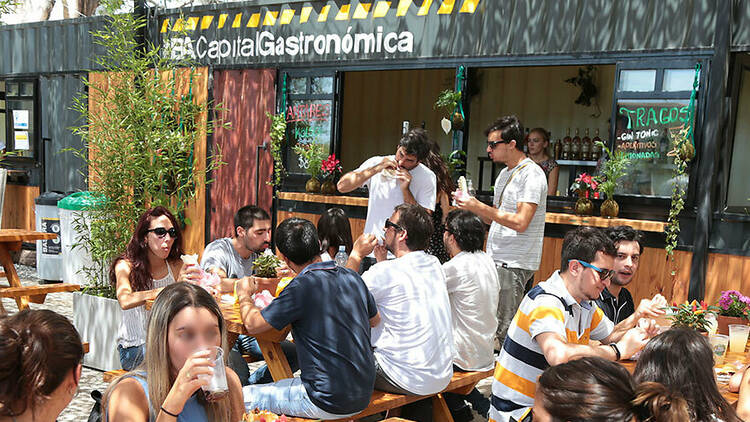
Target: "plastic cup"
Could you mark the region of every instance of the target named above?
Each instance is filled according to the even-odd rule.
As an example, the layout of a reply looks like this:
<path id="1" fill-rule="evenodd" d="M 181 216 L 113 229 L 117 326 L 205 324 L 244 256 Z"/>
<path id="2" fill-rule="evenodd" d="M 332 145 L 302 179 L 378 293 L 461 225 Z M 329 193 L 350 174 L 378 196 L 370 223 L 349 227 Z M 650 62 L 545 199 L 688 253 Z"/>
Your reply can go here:
<path id="1" fill-rule="evenodd" d="M 735 353 L 744 353 L 750 331 L 750 326 L 746 325 L 738 324 L 732 324 L 728 326 L 729 330 L 729 348 L 730 352 Z"/>
<path id="2" fill-rule="evenodd" d="M 202 387 L 203 390 L 208 401 L 216 401 L 221 399 L 226 396 L 229 392 L 224 361 L 224 353 L 222 348 L 217 346 L 208 347 L 208 349 L 211 352 L 208 357 L 214 364 L 213 373 L 210 377 L 206 375 L 200 376 L 203 378 L 208 378 L 209 382 L 208 385 Z"/>
<path id="3" fill-rule="evenodd" d="M 709 338 L 714 355 L 715 363 L 717 365 L 723 365 L 724 359 L 729 341 L 729 336 L 725 335 L 717 334 L 713 334 Z"/>
<path id="4" fill-rule="evenodd" d="M 717 318 L 714 314 L 710 313 L 706 316 L 707 325 L 706 326 L 708 333 L 709 337 L 715 335 L 717 332 L 718 326 L 718 322 Z"/>

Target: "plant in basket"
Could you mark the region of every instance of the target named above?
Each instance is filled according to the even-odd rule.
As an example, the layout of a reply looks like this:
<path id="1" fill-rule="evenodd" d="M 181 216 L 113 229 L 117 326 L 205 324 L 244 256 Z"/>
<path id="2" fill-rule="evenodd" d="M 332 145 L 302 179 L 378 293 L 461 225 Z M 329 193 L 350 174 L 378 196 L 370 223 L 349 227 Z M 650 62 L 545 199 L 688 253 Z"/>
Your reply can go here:
<path id="1" fill-rule="evenodd" d="M 277 269 L 283 265 L 282 261 L 269 250 L 267 250 L 257 258 L 253 262 L 254 277 L 257 285 L 257 293 L 260 293 L 264 290 L 268 290 L 272 297 L 277 289 L 280 279 L 277 274 Z"/>
<path id="2" fill-rule="evenodd" d="M 725 316 L 742 318 L 746 320 L 750 319 L 749 311 L 750 303 L 750 297 L 745 296 L 735 290 L 722 291 L 721 297 L 718 304 L 719 308 L 719 315 Z"/>
<path id="3" fill-rule="evenodd" d="M 299 156 L 299 165 L 307 172 L 310 177 L 306 185 L 306 191 L 311 192 L 320 192 L 320 182 L 317 178 L 321 176 L 322 171 L 321 164 L 325 158 L 324 145 L 313 142 L 300 143 L 293 145 L 293 152 Z"/>
<path id="4" fill-rule="evenodd" d="M 700 332 L 708 332 L 709 319 L 708 315 L 712 314 L 715 316 L 718 311 L 718 307 L 711 305 L 707 305 L 703 300 L 699 303 L 694 300 L 691 302 L 685 302 L 679 305 L 675 303 L 669 308 L 667 316 L 672 322 L 672 326 L 682 326 L 694 329 Z"/>
<path id="5" fill-rule="evenodd" d="M 592 176 L 586 173 L 581 173 L 575 180 L 569 190 L 577 192 L 579 197 L 576 202 L 574 210 L 577 215 L 593 215 L 593 204 L 589 198 L 591 191 L 596 191 L 599 184 Z"/>
<path id="6" fill-rule="evenodd" d="M 336 158 L 335 154 L 331 154 L 327 159 L 323 160 L 321 164 L 322 176 L 324 181 L 321 186 L 321 193 L 326 194 L 334 194 L 337 192 L 335 183 L 336 179 L 342 173 L 342 167 L 339 160 Z"/>
<path id="7" fill-rule="evenodd" d="M 613 153 L 603 142 L 597 140 L 596 144 L 604 150 L 607 156 L 607 160 L 602 165 L 600 174 L 593 179 L 599 182 L 597 190 L 605 195 L 606 199 L 600 209 L 602 217 L 617 217 L 619 213 L 619 206 L 614 200 L 614 195 L 618 180 L 627 174 L 627 169 L 631 161 L 623 150 L 617 150 Z"/>

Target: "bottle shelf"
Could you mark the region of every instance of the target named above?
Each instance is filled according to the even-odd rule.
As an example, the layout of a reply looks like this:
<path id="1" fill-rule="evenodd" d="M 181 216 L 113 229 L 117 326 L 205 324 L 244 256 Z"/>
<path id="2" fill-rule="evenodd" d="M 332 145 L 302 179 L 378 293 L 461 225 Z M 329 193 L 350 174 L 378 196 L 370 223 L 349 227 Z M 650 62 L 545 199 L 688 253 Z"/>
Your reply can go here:
<path id="1" fill-rule="evenodd" d="M 571 160 L 558 160 L 560 159 L 556 160 L 558 165 L 561 166 L 583 166 L 596 167 L 597 165 L 597 161 L 593 161 Z"/>

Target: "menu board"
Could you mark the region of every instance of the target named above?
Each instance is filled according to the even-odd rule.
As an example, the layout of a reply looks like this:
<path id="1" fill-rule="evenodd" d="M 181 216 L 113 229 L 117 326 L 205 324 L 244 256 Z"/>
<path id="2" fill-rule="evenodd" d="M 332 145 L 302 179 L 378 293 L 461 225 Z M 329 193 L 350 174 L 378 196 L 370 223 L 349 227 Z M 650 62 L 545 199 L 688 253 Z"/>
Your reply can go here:
<path id="1" fill-rule="evenodd" d="M 672 148 L 672 135 L 684 125 L 684 120 L 688 114 L 688 100 L 622 100 L 617 101 L 617 114 L 615 130 L 615 148 L 626 152 L 631 161 L 627 174 L 619 181 L 616 193 L 624 195 L 640 195 L 662 197 L 671 196 L 674 164 L 667 154 Z M 687 180 L 680 180 L 680 183 L 687 184 Z"/>
<path id="2" fill-rule="evenodd" d="M 292 146 L 299 143 L 315 143 L 323 145 L 327 155 L 331 151 L 332 135 L 332 120 L 333 100 L 327 99 L 306 99 L 289 101 L 286 111 L 287 134 L 288 146 L 285 167 L 289 173 L 295 174 L 306 173 L 307 163 L 292 150 Z"/>

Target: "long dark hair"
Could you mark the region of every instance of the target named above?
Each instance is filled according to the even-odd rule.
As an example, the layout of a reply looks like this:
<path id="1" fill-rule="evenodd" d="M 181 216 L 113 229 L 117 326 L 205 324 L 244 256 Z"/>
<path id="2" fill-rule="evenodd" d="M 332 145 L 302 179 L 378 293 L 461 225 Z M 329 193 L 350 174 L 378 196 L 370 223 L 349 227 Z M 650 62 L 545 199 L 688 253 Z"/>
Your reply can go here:
<path id="1" fill-rule="evenodd" d="M 714 363 L 712 350 L 709 341 L 695 330 L 681 327 L 668 330 L 651 339 L 644 349 L 639 359 L 634 372 L 635 380 L 639 382 L 654 381 L 661 383 L 671 390 L 680 393 L 687 400 L 693 421 L 712 421 L 714 416 L 725 422 L 741 422 L 735 411 L 720 393 L 714 379 L 713 367 Z"/>
<path id="2" fill-rule="evenodd" d="M 13 315 L 0 318 L 0 404 L 0 416 L 17 416 L 23 414 L 29 407 L 33 409 L 44 402 L 63 382 L 70 372 L 80 364 L 83 358 L 83 347 L 79 334 L 67 318 L 50 310 L 32 310 L 26 309 Z"/>
<path id="3" fill-rule="evenodd" d="M 440 148 L 438 144 L 431 141 L 430 144 L 430 151 L 424 161 L 424 164 L 435 174 L 437 183 L 437 192 L 443 192 L 449 195 L 455 190 L 455 184 L 452 179 L 445 162 L 440 154 Z"/>
<path id="4" fill-rule="evenodd" d="M 111 284 L 116 287 L 116 279 L 115 268 L 119 261 L 124 259 L 131 263 L 131 269 L 129 279 L 133 291 L 143 291 L 153 289 L 153 279 L 148 258 L 148 247 L 145 240 L 151 221 L 155 218 L 162 216 L 167 216 L 172 224 L 177 233 L 167 259 L 168 262 L 176 260 L 184 253 L 183 248 L 183 241 L 180 226 L 171 212 L 166 207 L 158 206 L 150 209 L 144 212 L 139 219 L 133 234 L 126 248 L 125 253 L 115 259 L 110 267 L 109 274 Z"/>
<path id="5" fill-rule="evenodd" d="M 654 382 L 644 383 L 636 386 L 631 376 L 625 368 L 618 364 L 598 357 L 586 357 L 548 368 L 539 378 L 537 400 L 541 400 L 543 407 L 556 421 L 581 422 L 587 421 L 602 422 L 629 422 L 633 420 L 659 422 L 685 422 L 687 415 L 687 405 L 679 395 L 673 395 L 661 384 Z"/>
<path id="6" fill-rule="evenodd" d="M 350 254 L 353 247 L 352 235 L 351 230 L 350 223 L 343 209 L 336 207 L 327 210 L 322 214 L 317 224 L 318 237 L 321 244 L 321 252 L 327 252 L 330 247 L 337 249 L 342 245 L 345 246 L 347 254 Z"/>

